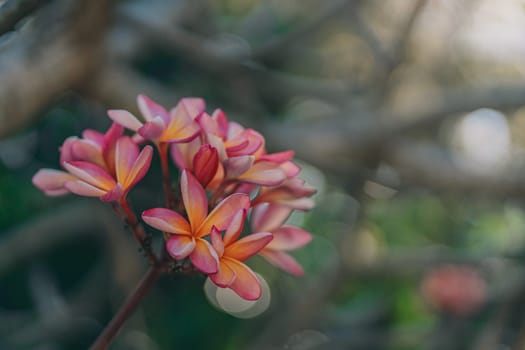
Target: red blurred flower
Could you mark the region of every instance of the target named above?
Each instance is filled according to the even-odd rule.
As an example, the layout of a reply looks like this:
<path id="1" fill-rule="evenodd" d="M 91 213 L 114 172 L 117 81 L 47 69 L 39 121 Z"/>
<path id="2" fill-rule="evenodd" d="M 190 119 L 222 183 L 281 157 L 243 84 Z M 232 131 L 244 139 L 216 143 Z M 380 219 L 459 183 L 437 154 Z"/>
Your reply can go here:
<path id="1" fill-rule="evenodd" d="M 470 267 L 449 265 L 436 268 L 426 274 L 421 285 L 421 291 L 424 297 L 434 309 L 460 316 L 466 316 L 474 312 L 479 309 L 486 299 L 486 283 L 480 274 L 478 270 Z"/>

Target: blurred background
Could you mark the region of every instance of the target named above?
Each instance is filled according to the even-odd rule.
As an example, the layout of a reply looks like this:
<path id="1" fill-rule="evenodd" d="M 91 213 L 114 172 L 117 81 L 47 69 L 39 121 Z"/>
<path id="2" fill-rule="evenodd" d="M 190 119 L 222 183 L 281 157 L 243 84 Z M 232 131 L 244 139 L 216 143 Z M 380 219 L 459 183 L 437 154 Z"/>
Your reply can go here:
<path id="1" fill-rule="evenodd" d="M 58 148 L 67 136 L 80 134 L 85 127 L 103 131 L 108 125 L 107 108 L 123 108 L 136 112 L 136 95 L 142 92 L 171 107 L 183 96 L 205 97 L 209 111 L 220 107 L 233 119 L 264 133 L 269 151 L 295 150 L 307 182 L 318 189 L 315 210 L 293 216 L 291 220 L 314 234 L 312 244 L 294 254 L 307 271 L 303 278 L 290 277 L 254 257 L 249 263 L 262 277 L 265 293 L 258 303 L 243 303 L 197 276 L 163 277 L 119 335 L 111 349 L 450 349 L 525 349 L 525 0 L 154 0 L 0 0 L 0 349 L 87 349 L 147 268 L 133 240 L 108 206 L 96 200 L 72 196 L 47 198 L 31 184 L 31 176 L 41 167 L 58 168 Z M 159 160 L 154 158 L 153 169 L 130 196 L 137 212 L 158 205 L 161 197 Z"/>

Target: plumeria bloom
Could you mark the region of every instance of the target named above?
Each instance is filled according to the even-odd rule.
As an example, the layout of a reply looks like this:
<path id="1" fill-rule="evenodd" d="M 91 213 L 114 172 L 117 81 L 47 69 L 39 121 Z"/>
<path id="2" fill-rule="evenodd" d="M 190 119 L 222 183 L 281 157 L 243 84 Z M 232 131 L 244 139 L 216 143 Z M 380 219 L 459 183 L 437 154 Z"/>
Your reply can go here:
<path id="1" fill-rule="evenodd" d="M 241 297 L 247 300 L 256 300 L 260 298 L 262 290 L 259 280 L 253 271 L 242 262 L 261 251 L 273 238 L 271 233 L 267 232 L 260 232 L 248 235 L 240 239 L 238 239 L 242 231 L 246 216 L 246 211 L 242 210 L 237 213 L 222 238 L 220 232 L 216 227 L 212 227 L 211 240 L 213 247 L 218 254 L 219 264 L 217 273 L 208 275 L 211 280 L 220 287 L 226 287 L 231 289 Z"/>
<path id="2" fill-rule="evenodd" d="M 246 129 L 239 124 L 234 122 L 229 122 L 225 113 L 221 110 L 217 108 L 211 116 L 205 113 L 202 114 L 196 118 L 203 130 L 206 134 L 208 142 L 218 148 L 221 160 L 231 157 L 249 155 L 253 155 L 264 143 L 264 137 L 253 129 Z"/>
<path id="3" fill-rule="evenodd" d="M 221 110 L 216 110 L 211 116 L 204 112 L 196 118 L 203 131 L 202 137 L 189 143 L 172 145 L 172 156 L 179 169 L 192 169 L 192 160 L 202 145 L 208 144 L 217 150 L 220 163 L 215 177 L 210 187 L 214 188 L 222 182 L 240 182 L 266 186 L 272 186 L 280 184 L 288 177 L 292 170 L 287 169 L 274 159 L 257 158 L 256 154 L 264 144 L 264 137 L 252 129 L 246 129 L 236 123 L 228 121 L 226 116 Z"/>
<path id="4" fill-rule="evenodd" d="M 104 135 L 94 130 L 88 129 L 82 133 L 83 138 L 74 137 L 70 137 L 66 139 L 60 150 L 61 155 L 60 160 L 62 166 L 64 162 L 75 161 L 87 161 L 98 165 L 114 175 L 115 169 L 115 157 L 114 157 L 117 140 L 123 135 L 123 127 L 114 122 Z"/>
<path id="5" fill-rule="evenodd" d="M 144 95 L 139 95 L 137 99 L 138 105 L 145 122 L 143 123 L 137 119 L 134 115 L 125 110 L 109 110 L 108 114 L 111 119 L 117 123 L 127 128 L 136 132 L 140 141 L 149 140 L 158 145 L 159 143 L 188 142 L 198 136 L 201 130 L 199 126 L 193 119 L 203 112 L 205 108 L 204 100 L 197 98 L 182 98 L 176 106 L 168 112 L 164 107 L 158 104 L 148 97 Z"/>
<path id="6" fill-rule="evenodd" d="M 272 205 L 265 203 L 257 206 L 253 209 L 251 218 L 252 222 L 252 227 L 255 232 L 270 232 L 274 237 L 272 241 L 258 253 L 269 262 L 274 265 L 293 275 L 300 276 L 304 274 L 302 267 L 297 262 L 287 251 L 295 250 L 304 246 L 310 242 L 312 238 L 311 234 L 299 228 L 289 225 L 283 225 L 291 213 L 292 209 L 284 206 L 272 204 Z"/>
<path id="7" fill-rule="evenodd" d="M 164 232 L 171 234 L 166 243 L 166 248 L 168 252 L 174 259 L 179 260 L 189 257 L 194 266 L 206 274 L 217 272 L 219 262 L 217 253 L 204 237 L 208 236 L 214 227 L 219 230 L 227 230 L 235 214 L 240 210 L 247 210 L 250 205 L 250 198 L 245 194 L 233 194 L 222 201 L 208 214 L 208 202 L 205 191 L 200 183 L 189 171 L 184 170 L 181 177 L 181 193 L 188 220 L 175 211 L 163 208 L 155 208 L 144 211 L 142 217 L 147 224 Z"/>
<path id="8" fill-rule="evenodd" d="M 115 176 L 115 150 L 117 141 L 123 132 L 123 127 L 113 122 L 113 124 L 106 133 L 102 134 L 96 131 L 88 129 L 83 132 L 82 139 L 74 136 L 66 139 L 60 149 L 60 165 L 64 168 L 65 162 L 74 162 L 79 161 L 92 163 L 100 167 L 113 176 Z M 70 193 L 69 189 L 64 185 L 69 181 L 77 180 L 77 177 L 67 172 L 51 169 L 41 169 L 33 176 L 33 183 L 48 195 L 56 196 Z"/>
<path id="9" fill-rule="evenodd" d="M 130 189 L 144 177 L 150 167 L 153 151 L 151 146 L 145 146 L 143 150 L 139 153 L 139 147 L 127 136 L 123 136 L 118 139 L 116 144 L 114 156 L 115 168 L 115 175 L 112 175 L 103 168 L 95 164 L 84 161 L 76 161 L 64 162 L 64 167 L 71 174 L 77 177 L 78 180 L 69 181 L 65 183 L 65 187 L 71 192 L 79 195 L 100 197 L 102 201 L 114 201 L 125 198 Z"/>

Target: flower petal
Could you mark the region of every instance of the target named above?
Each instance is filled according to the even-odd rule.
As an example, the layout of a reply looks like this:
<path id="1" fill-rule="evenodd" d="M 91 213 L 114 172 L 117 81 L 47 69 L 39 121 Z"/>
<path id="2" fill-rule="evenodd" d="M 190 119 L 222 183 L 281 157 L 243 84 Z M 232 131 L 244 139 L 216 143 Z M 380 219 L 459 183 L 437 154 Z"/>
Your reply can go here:
<path id="1" fill-rule="evenodd" d="M 254 160 L 254 156 L 237 156 L 239 157 L 234 157 L 227 159 L 223 162 L 225 169 L 227 179 L 234 179 L 238 178 L 243 174 L 244 174 L 253 166 Z"/>
<path id="2" fill-rule="evenodd" d="M 79 139 L 71 143 L 71 153 L 74 160 L 79 160 L 91 162 L 99 165 L 103 168 L 105 166 L 104 161 L 102 155 L 102 150 L 100 146 L 96 143 L 92 141 L 88 140 Z"/>
<path id="3" fill-rule="evenodd" d="M 219 203 L 207 217 L 198 229 L 196 233 L 196 237 L 201 237 L 210 233 L 213 225 L 220 231 L 226 230 L 226 229 L 230 224 L 235 214 L 237 214 L 239 210 L 243 209 L 247 210 L 250 205 L 250 198 L 245 194 L 240 194 L 236 193 L 229 196 Z"/>
<path id="4" fill-rule="evenodd" d="M 248 300 L 255 300 L 259 299 L 262 293 L 262 289 L 259 280 L 253 271 L 249 267 L 244 264 L 233 259 L 223 258 L 224 262 L 236 273 L 236 277 L 229 287 L 242 298 Z"/>
<path id="5" fill-rule="evenodd" d="M 241 209 L 234 217 L 226 230 L 223 240 L 225 245 L 229 245 L 237 240 L 243 229 L 245 221 L 247 211 L 245 209 Z"/>
<path id="6" fill-rule="evenodd" d="M 127 177 L 125 186 L 124 187 L 126 191 L 128 190 L 141 180 L 146 174 L 149 169 L 151 162 L 153 154 L 153 148 L 147 144 L 140 153 L 134 163 Z"/>
<path id="7" fill-rule="evenodd" d="M 254 164 L 250 169 L 237 178 L 240 180 L 250 183 L 257 184 L 265 186 L 273 186 L 278 185 L 286 179 L 286 175 L 282 169 L 280 169 L 279 165 L 276 163 L 264 161 L 259 161 Z"/>
<path id="8" fill-rule="evenodd" d="M 48 195 L 53 196 L 64 195 L 70 192 L 65 187 L 65 183 L 76 179 L 76 177 L 66 172 L 61 171 L 52 169 L 41 169 L 32 177 L 32 183 L 38 188 Z"/>
<path id="9" fill-rule="evenodd" d="M 241 133 L 240 138 L 246 140 L 246 144 L 242 149 L 233 150 L 229 148 L 228 151 L 229 156 L 234 157 L 232 156 L 247 155 L 254 155 L 257 150 L 264 144 L 264 137 L 253 129 L 246 129 Z"/>
<path id="10" fill-rule="evenodd" d="M 312 239 L 312 235 L 308 232 L 294 226 L 290 226 L 286 225 L 288 226 L 283 226 L 273 231 L 274 239 L 268 244 L 267 248 L 277 250 L 292 250 L 297 249 L 304 246 L 309 243 Z"/>
<path id="11" fill-rule="evenodd" d="M 206 106 L 205 102 L 202 98 L 190 97 L 185 97 L 187 98 L 182 98 L 179 103 L 182 104 L 191 118 L 194 119 L 196 118 L 205 111 Z"/>
<path id="12" fill-rule="evenodd" d="M 124 110 L 108 110 L 107 114 L 111 120 L 128 129 L 136 131 L 144 125 L 132 114 L 128 111 Z"/>
<path id="13" fill-rule="evenodd" d="M 293 209 L 305 211 L 310 210 L 315 206 L 315 202 L 310 198 L 296 198 L 298 199 L 287 200 L 277 201 L 280 203 L 289 207 Z"/>
<path id="14" fill-rule="evenodd" d="M 94 164 L 88 162 L 80 161 L 74 161 L 70 162 L 66 162 L 62 165 L 72 174 L 84 181 L 88 183 L 105 191 L 110 191 L 115 186 L 116 182 L 105 170 L 98 166 Z"/>
<path id="15" fill-rule="evenodd" d="M 185 258 L 193 252 L 196 246 L 195 240 L 191 236 L 181 235 L 173 235 L 167 240 L 166 245 L 166 249 L 170 255 L 172 257 L 177 260 Z"/>
<path id="16" fill-rule="evenodd" d="M 107 192 L 85 182 L 80 180 L 76 180 L 72 181 L 65 182 L 65 188 L 72 193 L 83 196 L 95 197 L 99 197 L 104 196 Z"/>
<path id="17" fill-rule="evenodd" d="M 161 137 L 161 141 L 166 142 L 177 143 L 184 142 L 188 142 L 196 138 L 200 134 L 201 130 L 198 124 L 194 122 L 191 122 L 177 129 L 173 127 L 165 131 Z"/>
<path id="18" fill-rule="evenodd" d="M 145 211 L 142 213 L 142 217 L 145 222 L 149 225 L 161 231 L 166 232 L 182 235 L 191 235 L 191 229 L 189 223 L 181 215 L 174 211 L 168 209 L 162 208 L 154 208 Z"/>
<path id="19" fill-rule="evenodd" d="M 146 139 L 151 140 L 156 140 L 162 135 L 165 130 L 165 124 L 163 120 L 160 116 L 156 116 L 151 120 L 147 122 L 138 130 L 138 134 Z"/>
<path id="20" fill-rule="evenodd" d="M 304 270 L 292 256 L 284 252 L 272 250 L 267 248 L 262 250 L 259 254 L 264 258 L 271 264 L 291 274 L 296 276 L 300 276 L 304 275 Z"/>
<path id="21" fill-rule="evenodd" d="M 225 137 L 225 135 L 222 135 L 216 120 L 213 119 L 210 115 L 206 113 L 202 113 L 202 114 L 198 116 L 195 120 L 200 126 L 204 132 L 213 134 L 221 137 Z"/>
<path id="22" fill-rule="evenodd" d="M 229 122 L 228 125 L 228 132 L 226 138 L 228 139 L 232 139 L 242 134 L 245 129 L 245 128 L 238 123 L 236 122 Z"/>
<path id="23" fill-rule="evenodd" d="M 206 138 L 209 144 L 216 148 L 221 162 L 226 160 L 228 157 L 225 148 L 223 140 L 218 136 L 215 135 L 211 133 L 206 133 Z"/>
<path id="24" fill-rule="evenodd" d="M 184 170 L 181 176 L 181 189 L 183 202 L 191 227 L 192 231 L 197 238 L 203 236 L 195 234 L 207 216 L 208 202 L 205 191 L 201 185 L 189 171 Z M 203 235 L 211 233 L 211 226 L 209 226 L 210 231 L 204 233 Z M 219 231 L 220 227 L 218 227 Z"/>
<path id="25" fill-rule="evenodd" d="M 273 162 L 281 164 L 282 163 L 288 161 L 292 159 L 294 155 L 294 151 L 290 150 L 287 151 L 279 152 L 278 153 L 266 154 L 260 157 L 259 159 Z"/>
<path id="26" fill-rule="evenodd" d="M 103 136 L 103 148 L 110 147 L 113 145 L 115 145 L 118 138 L 122 136 L 124 131 L 124 127 L 118 123 L 114 122 L 111 126 L 106 132 Z"/>
<path id="27" fill-rule="evenodd" d="M 297 176 L 298 176 L 301 171 L 301 167 L 292 161 L 287 161 L 280 164 L 280 168 L 284 171 L 287 177 L 287 178 L 291 179 Z"/>
<path id="28" fill-rule="evenodd" d="M 218 166 L 217 171 L 214 177 L 210 182 L 207 187 L 207 189 L 212 190 L 217 190 L 217 189 L 223 181 L 224 179 L 224 169 L 223 164 L 219 162 Z"/>
<path id="29" fill-rule="evenodd" d="M 72 146 L 75 143 L 79 140 L 81 140 L 79 138 L 75 136 L 71 136 L 71 137 L 66 138 L 63 143 L 60 147 L 59 149 L 60 153 L 60 164 L 63 165 L 65 161 L 66 162 L 74 161 L 75 160 L 79 160 L 74 158 Z"/>
<path id="30" fill-rule="evenodd" d="M 219 258 L 222 257 L 224 250 L 224 243 L 219 230 L 218 230 L 214 227 L 212 227 L 212 230 L 210 235 L 211 243 L 217 254 Z"/>
<path id="31" fill-rule="evenodd" d="M 225 247 L 224 255 L 239 261 L 243 261 L 251 257 L 256 254 L 261 250 L 273 239 L 273 235 L 268 232 L 259 232 L 246 236 L 230 245 Z"/>
<path id="32" fill-rule="evenodd" d="M 166 109 L 162 106 L 154 101 L 146 95 L 141 94 L 137 97 L 137 101 L 139 109 L 141 113 L 146 121 L 152 121 L 155 117 L 160 116 L 164 120 L 166 125 L 168 124 L 169 120 L 168 113 Z"/>
<path id="33" fill-rule="evenodd" d="M 210 279 L 218 286 L 224 288 L 230 286 L 236 278 L 236 274 L 234 270 L 230 268 L 227 264 L 222 261 L 219 261 L 219 265 L 217 273 L 209 275 Z"/>
<path id="34" fill-rule="evenodd" d="M 270 232 L 274 230 L 283 225 L 283 224 L 291 214 L 292 210 L 291 208 L 281 205 L 264 203 L 255 206 L 252 211 L 251 217 L 252 227 L 254 231 L 259 232 L 266 231 Z"/>
<path id="35" fill-rule="evenodd" d="M 105 143 L 105 135 L 95 130 L 89 129 L 87 129 L 82 132 L 82 135 L 83 139 L 91 141 L 95 143 L 101 148 L 102 148 Z"/>
<path id="36" fill-rule="evenodd" d="M 316 191 L 314 188 L 306 186 L 304 180 L 297 178 L 287 180 L 278 186 L 270 188 L 262 188 L 253 203 L 256 204 L 265 202 L 280 203 L 295 209 L 306 210 L 312 208 L 314 204 L 312 200 L 306 197 L 312 196 Z"/>
<path id="37" fill-rule="evenodd" d="M 170 111 L 169 123 L 168 124 L 165 131 L 162 136 L 161 141 L 168 142 L 184 142 L 189 141 L 196 137 L 200 133 L 201 129 L 197 122 L 194 121 L 185 107 L 182 100 L 177 106 Z"/>
<path id="38" fill-rule="evenodd" d="M 239 156 L 244 155 L 250 155 L 250 153 L 239 152 L 240 150 L 244 150 L 249 143 L 249 142 L 246 138 L 242 137 L 238 137 L 231 140 L 226 141 L 225 144 L 226 150 L 227 152 L 229 157 Z"/>
<path id="39" fill-rule="evenodd" d="M 126 187 L 127 179 L 134 164 L 137 158 L 139 153 L 139 149 L 137 145 L 132 141 L 130 137 L 125 136 L 118 139 L 116 146 L 115 152 L 116 174 L 117 181 Z"/>
<path id="40" fill-rule="evenodd" d="M 196 244 L 194 249 L 190 256 L 190 260 L 195 267 L 204 273 L 208 274 L 212 274 L 218 271 L 219 260 L 216 252 L 213 248 L 210 243 L 203 239 L 195 239 Z"/>
<path id="41" fill-rule="evenodd" d="M 212 117 L 217 123 L 219 131 L 219 134 L 225 138 L 226 137 L 228 133 L 229 123 L 226 115 L 221 109 L 217 109 L 213 112 Z"/>

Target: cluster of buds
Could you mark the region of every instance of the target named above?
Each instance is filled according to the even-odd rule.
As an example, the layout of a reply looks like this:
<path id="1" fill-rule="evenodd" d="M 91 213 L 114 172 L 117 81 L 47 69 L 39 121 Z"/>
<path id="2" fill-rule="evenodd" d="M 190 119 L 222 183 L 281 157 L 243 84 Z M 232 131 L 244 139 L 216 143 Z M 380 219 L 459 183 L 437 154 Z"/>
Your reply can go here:
<path id="1" fill-rule="evenodd" d="M 294 210 L 310 210 L 313 206 L 312 195 L 316 192 L 298 177 L 301 170 L 292 160 L 293 152 L 267 153 L 263 136 L 254 130 L 245 128 L 234 122 L 230 122 L 224 112 L 217 110 L 210 115 L 206 113 L 204 100 L 197 98 L 185 98 L 169 111 L 146 96 L 141 95 L 137 99 L 143 122 L 126 110 L 109 110 L 108 114 L 113 123 L 105 135 L 92 130 L 85 130 L 81 138 L 73 137 L 66 139 L 60 150 L 60 164 L 64 171 L 42 168 L 33 178 L 33 183 L 48 195 L 74 194 L 97 197 L 106 202 L 112 202 L 115 208 L 131 225 L 138 241 L 155 263 L 171 260 L 180 266 L 189 262 L 196 269 L 207 275 L 217 286 L 231 289 L 244 299 L 255 300 L 261 296 L 261 287 L 257 275 L 243 262 L 258 253 L 272 264 L 294 275 L 303 275 L 303 269 L 288 252 L 306 245 L 312 238 L 308 232 L 284 223 Z M 148 173 L 154 148 L 158 150 L 162 166 L 165 197 L 165 207 L 148 209 L 142 213 L 143 222 L 163 233 L 166 256 L 157 257 L 151 250 L 149 233 L 145 231 L 127 202 L 127 193 Z M 180 185 L 172 189 L 169 172 L 170 157 L 180 171 Z M 124 129 L 130 129 L 134 135 L 124 136 Z M 249 218 L 251 230 L 244 227 Z M 145 146 L 140 150 L 139 144 L 152 143 Z"/>

